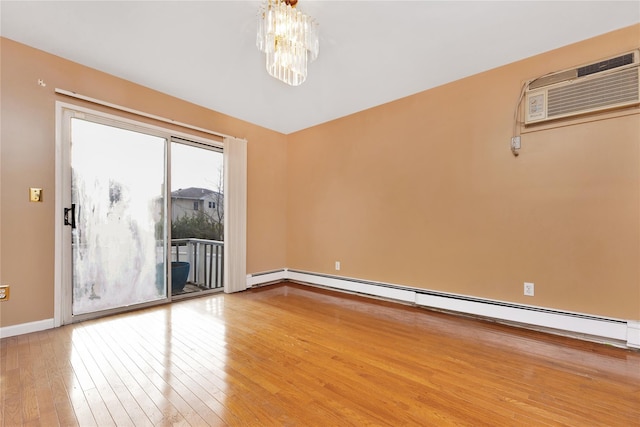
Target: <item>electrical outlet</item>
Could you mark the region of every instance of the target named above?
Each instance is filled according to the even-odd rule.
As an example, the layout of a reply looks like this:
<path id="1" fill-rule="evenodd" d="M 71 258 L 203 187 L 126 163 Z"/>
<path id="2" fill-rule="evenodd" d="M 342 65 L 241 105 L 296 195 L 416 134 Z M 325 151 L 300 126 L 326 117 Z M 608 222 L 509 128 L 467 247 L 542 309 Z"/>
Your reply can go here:
<path id="1" fill-rule="evenodd" d="M 338 271 L 340 270 L 341 266 L 341 265 L 340 261 L 336 261 L 335 264 L 335 270 Z"/>
<path id="2" fill-rule="evenodd" d="M 10 292 L 10 290 L 9 285 L 0 285 L 0 302 L 9 300 Z"/>
<path id="3" fill-rule="evenodd" d="M 529 282 L 525 282 L 524 285 L 524 295 L 527 296 L 534 296 L 534 283 Z"/>

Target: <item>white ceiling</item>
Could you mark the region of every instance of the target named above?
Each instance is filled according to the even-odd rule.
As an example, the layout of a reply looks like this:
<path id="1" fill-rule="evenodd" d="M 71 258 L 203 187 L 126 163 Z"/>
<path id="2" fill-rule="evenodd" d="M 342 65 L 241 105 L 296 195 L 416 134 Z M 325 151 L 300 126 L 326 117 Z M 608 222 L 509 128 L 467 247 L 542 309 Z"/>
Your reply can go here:
<path id="1" fill-rule="evenodd" d="M 260 1 L 1 1 L 0 6 L 0 35 L 194 103 L 286 134 L 413 94 L 451 81 L 616 29 L 640 22 L 640 1 L 323 1 L 299 0 L 298 9 L 316 18 L 320 25 L 320 56 L 309 67 L 308 80 L 299 87 L 290 87 L 270 77 L 265 70 L 264 56 L 255 46 L 256 14 Z"/>

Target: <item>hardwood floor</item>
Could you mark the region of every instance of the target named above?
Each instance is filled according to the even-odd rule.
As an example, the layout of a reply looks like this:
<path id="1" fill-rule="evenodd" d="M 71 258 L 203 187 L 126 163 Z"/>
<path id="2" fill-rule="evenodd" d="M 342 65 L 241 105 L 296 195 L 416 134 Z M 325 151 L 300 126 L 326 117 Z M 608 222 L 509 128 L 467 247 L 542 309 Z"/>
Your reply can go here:
<path id="1" fill-rule="evenodd" d="M 303 426 L 443 426 L 447 425 L 490 426 L 640 426 L 640 352 L 539 333 L 402 305 L 291 284 L 281 284 L 229 295 L 220 294 L 0 340 L 1 426 L 152 426 L 156 425 Z"/>

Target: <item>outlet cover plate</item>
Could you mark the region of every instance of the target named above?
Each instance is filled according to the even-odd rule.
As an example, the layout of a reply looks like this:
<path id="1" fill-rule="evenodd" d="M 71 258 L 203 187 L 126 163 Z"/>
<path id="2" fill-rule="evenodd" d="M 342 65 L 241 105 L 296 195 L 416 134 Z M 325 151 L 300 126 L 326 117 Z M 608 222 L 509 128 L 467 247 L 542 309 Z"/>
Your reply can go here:
<path id="1" fill-rule="evenodd" d="M 40 188 L 31 188 L 29 189 L 30 201 L 33 202 L 42 202 L 42 189 Z"/>
<path id="2" fill-rule="evenodd" d="M 0 285 L 0 302 L 7 301 L 9 300 L 10 294 L 10 289 L 9 285 Z"/>
<path id="3" fill-rule="evenodd" d="M 534 283 L 529 282 L 525 282 L 524 285 L 524 295 L 527 296 L 534 296 Z"/>

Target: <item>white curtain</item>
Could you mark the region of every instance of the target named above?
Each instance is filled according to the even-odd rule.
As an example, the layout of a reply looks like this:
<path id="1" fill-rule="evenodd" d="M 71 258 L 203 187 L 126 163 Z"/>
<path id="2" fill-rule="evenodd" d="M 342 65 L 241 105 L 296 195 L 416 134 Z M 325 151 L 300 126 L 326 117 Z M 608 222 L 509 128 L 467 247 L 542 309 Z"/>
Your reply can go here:
<path id="1" fill-rule="evenodd" d="M 229 293 L 242 291 L 246 289 L 246 219 L 247 193 L 247 140 L 227 137 L 224 140 L 224 202 L 225 206 L 224 227 L 224 292 Z"/>

